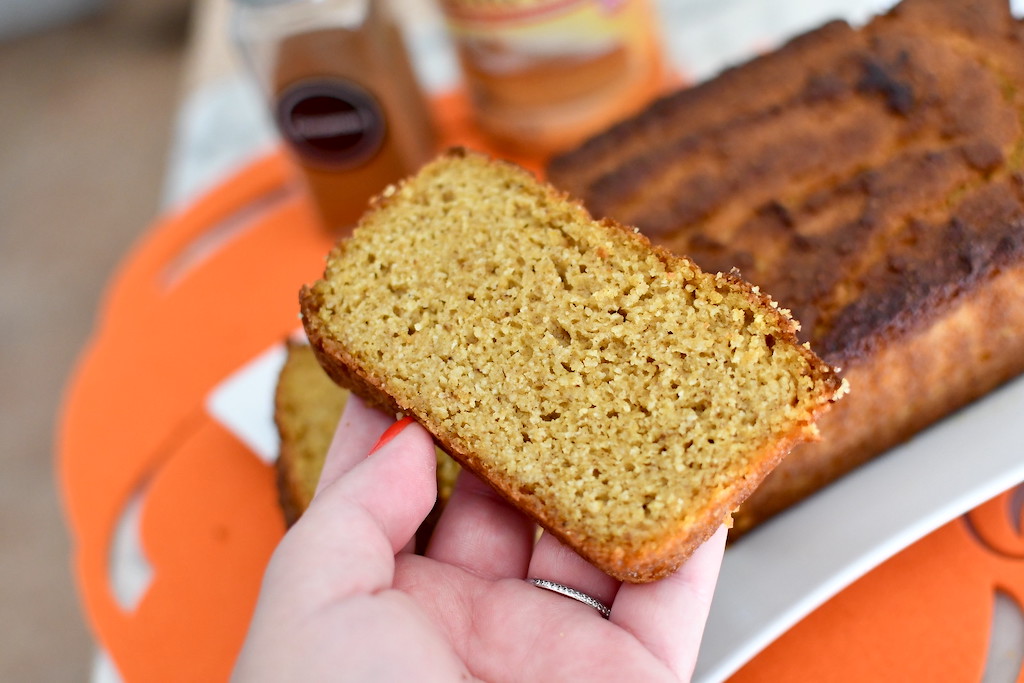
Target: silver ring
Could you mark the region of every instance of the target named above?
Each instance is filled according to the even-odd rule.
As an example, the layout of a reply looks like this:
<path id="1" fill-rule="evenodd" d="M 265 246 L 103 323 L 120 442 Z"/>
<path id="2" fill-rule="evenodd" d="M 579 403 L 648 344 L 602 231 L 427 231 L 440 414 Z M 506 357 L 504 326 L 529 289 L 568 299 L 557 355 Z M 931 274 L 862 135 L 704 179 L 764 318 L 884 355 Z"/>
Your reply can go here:
<path id="1" fill-rule="evenodd" d="M 592 597 L 582 592 L 567 586 L 547 580 L 534 578 L 526 579 L 526 581 L 539 588 L 545 589 L 573 599 L 595 609 L 601 614 L 603 618 L 608 619 L 610 615 L 611 609 L 603 603 Z"/>

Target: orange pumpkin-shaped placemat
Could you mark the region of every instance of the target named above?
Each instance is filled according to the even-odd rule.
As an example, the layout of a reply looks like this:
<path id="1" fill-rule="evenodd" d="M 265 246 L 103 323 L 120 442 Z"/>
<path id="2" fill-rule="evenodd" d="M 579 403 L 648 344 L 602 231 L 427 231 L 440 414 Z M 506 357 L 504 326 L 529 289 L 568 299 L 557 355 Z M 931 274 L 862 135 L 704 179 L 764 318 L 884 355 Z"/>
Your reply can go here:
<path id="1" fill-rule="evenodd" d="M 297 328 L 297 289 L 319 275 L 332 238 L 319 227 L 293 167 L 280 153 L 253 164 L 186 210 L 154 225 L 114 277 L 98 318 L 96 331 L 67 390 L 59 437 L 59 478 L 74 546 L 74 569 L 86 615 L 95 635 L 126 681 L 225 680 L 244 637 L 266 561 L 284 531 L 271 469 L 204 412 L 203 399 L 223 379 Z M 738 680 L 975 680 L 984 659 L 995 588 L 1023 601 L 1024 543 L 1018 528 L 1000 516 L 1006 502 L 994 501 L 970 517 L 984 544 L 968 531 L 968 521 L 955 521 L 874 571 L 805 620 L 736 675 Z M 115 533 L 132 501 L 141 501 L 138 534 L 153 577 L 135 604 L 123 604 L 113 589 Z M 455 95 L 438 102 L 445 143 L 487 148 L 468 123 L 465 101 Z M 517 159 L 538 170 L 539 160 Z"/>
<path id="2" fill-rule="evenodd" d="M 74 547 L 74 568 L 85 612 L 94 633 L 127 681 L 225 679 L 242 639 L 256 597 L 264 565 L 284 530 L 277 504 L 272 471 L 205 413 L 202 400 L 223 378 L 296 329 L 298 287 L 318 277 L 333 239 L 319 226 L 293 166 L 283 154 L 275 154 L 247 168 L 187 209 L 156 224 L 130 253 L 114 277 L 102 305 L 94 335 L 67 390 L 58 438 L 60 483 Z M 153 577 L 136 605 L 123 605 L 113 588 L 115 530 L 133 500 L 142 500 L 139 536 Z M 485 148 L 469 121 L 469 108 L 461 95 L 440 98 L 437 109 L 444 144 Z M 516 158 L 519 163 L 538 170 L 539 160 Z"/>
<path id="3" fill-rule="evenodd" d="M 928 681 L 973 682 L 983 680 L 986 662 L 1000 654 L 990 656 L 989 648 L 994 639 L 993 613 L 997 592 L 1001 592 L 1017 605 L 1018 625 L 1014 632 L 1024 634 L 1024 513 L 1020 507 L 1024 486 L 995 498 L 912 545 L 848 587 L 792 628 L 733 677 L 735 683 L 806 681 Z M 1018 643 L 1016 661 L 1003 662 L 1002 670 L 1013 669 L 1016 681 L 1024 683 L 1019 655 L 1024 643 Z"/>

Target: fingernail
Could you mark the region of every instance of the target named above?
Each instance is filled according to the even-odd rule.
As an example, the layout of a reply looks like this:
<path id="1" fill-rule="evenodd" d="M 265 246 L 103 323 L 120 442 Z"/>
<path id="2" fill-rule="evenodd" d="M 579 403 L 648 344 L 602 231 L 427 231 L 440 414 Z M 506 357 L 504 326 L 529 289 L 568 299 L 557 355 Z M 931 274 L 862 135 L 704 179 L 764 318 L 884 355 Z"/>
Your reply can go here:
<path id="1" fill-rule="evenodd" d="M 396 422 L 385 431 L 367 455 L 371 455 L 380 449 L 395 437 L 407 426 L 414 421 L 412 417 L 407 416 Z"/>

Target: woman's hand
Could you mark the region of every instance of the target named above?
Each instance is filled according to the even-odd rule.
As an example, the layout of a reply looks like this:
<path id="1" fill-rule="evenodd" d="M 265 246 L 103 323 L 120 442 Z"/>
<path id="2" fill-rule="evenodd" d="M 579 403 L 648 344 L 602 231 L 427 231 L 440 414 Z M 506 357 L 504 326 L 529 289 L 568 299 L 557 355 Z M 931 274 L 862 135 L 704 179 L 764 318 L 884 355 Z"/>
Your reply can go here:
<path id="1" fill-rule="evenodd" d="M 382 443 L 367 457 L 391 420 L 351 398 L 328 454 L 316 496 L 308 510 L 283 539 L 267 568 L 259 603 L 234 675 L 238 681 L 387 680 L 445 680 L 478 678 L 490 681 L 585 680 L 688 680 L 693 669 L 724 548 L 725 530 L 719 530 L 677 573 L 657 582 L 641 585 L 621 584 L 594 568 L 547 533 L 536 544 L 533 524 L 478 479 L 464 471 L 436 529 L 425 557 L 411 554 L 414 533 L 433 505 L 436 495 L 434 447 L 428 434 L 414 422 L 395 423 Z M 525 582 L 527 577 L 545 579 L 573 587 L 612 607 L 607 621 L 593 608 Z"/>

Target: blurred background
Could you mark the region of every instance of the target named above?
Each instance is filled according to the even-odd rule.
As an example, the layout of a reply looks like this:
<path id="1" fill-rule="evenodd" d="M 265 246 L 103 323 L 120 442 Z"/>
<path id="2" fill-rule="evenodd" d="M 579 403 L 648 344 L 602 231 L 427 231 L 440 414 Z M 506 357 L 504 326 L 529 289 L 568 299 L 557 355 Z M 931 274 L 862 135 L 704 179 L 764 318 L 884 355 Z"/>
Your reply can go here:
<path id="1" fill-rule="evenodd" d="M 0 365 L 0 611 L 7 620 L 0 642 L 0 681 L 88 681 L 96 650 L 84 624 L 71 579 L 69 543 L 54 479 L 54 426 L 64 385 L 92 329 L 103 289 L 124 254 L 167 205 L 180 205 L 200 190 L 204 168 L 216 177 L 231 169 L 229 154 L 221 164 L 216 144 L 201 159 L 183 157 L 174 143 L 205 129 L 204 142 L 256 148 L 272 143 L 265 121 L 254 112 L 242 126 L 228 116 L 228 128 L 197 125 L 197 112 L 229 108 L 247 117 L 240 100 L 259 110 L 259 101 L 239 96 L 230 83 L 216 89 L 200 89 L 235 67 L 221 20 L 227 0 L 0 0 Z M 658 7 L 674 38 L 664 45 L 670 59 L 690 79 L 700 79 L 758 49 L 770 48 L 756 32 L 771 24 L 774 35 L 792 35 L 835 15 L 837 3 L 799 0 L 784 3 L 787 13 L 759 0 L 657 0 Z M 447 86 L 455 65 L 434 24 L 415 22 L 413 39 L 419 45 L 419 73 L 441 74 L 428 85 L 437 90 Z M 847 0 L 846 10 L 866 16 L 891 0 Z M 432 0 L 407 0 L 407 6 L 432 7 Z"/>
<path id="2" fill-rule="evenodd" d="M 92 327 L 99 296 L 117 261 L 157 214 L 176 107 L 182 83 L 191 8 L 191 0 L 0 0 L 0 221 L 0 440 L 0 611 L 6 622 L 0 642 L 0 681 L 82 681 L 88 679 L 94 650 L 80 614 L 70 577 L 68 541 L 53 480 L 54 419 L 64 383 Z"/>

